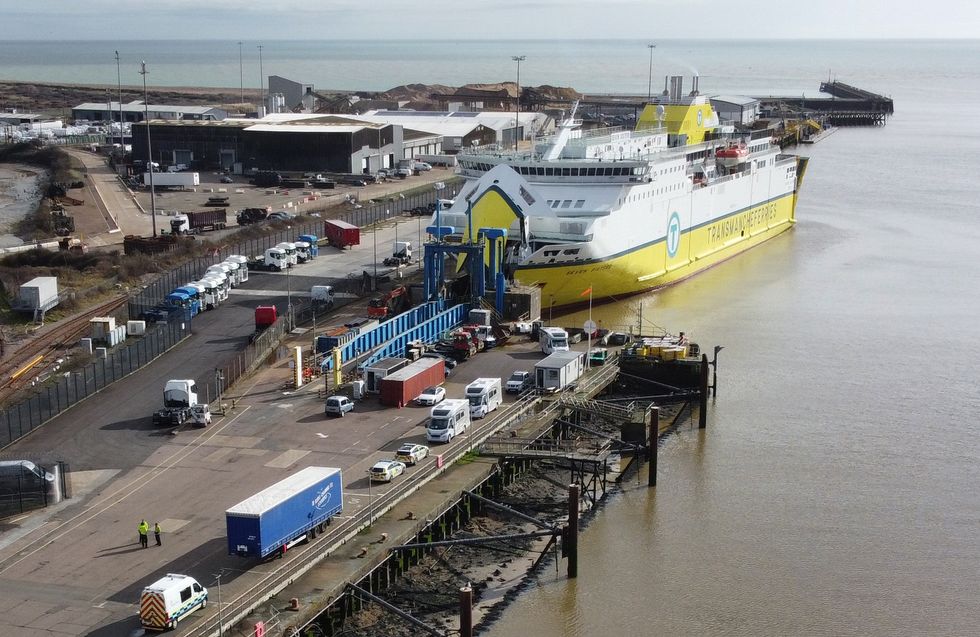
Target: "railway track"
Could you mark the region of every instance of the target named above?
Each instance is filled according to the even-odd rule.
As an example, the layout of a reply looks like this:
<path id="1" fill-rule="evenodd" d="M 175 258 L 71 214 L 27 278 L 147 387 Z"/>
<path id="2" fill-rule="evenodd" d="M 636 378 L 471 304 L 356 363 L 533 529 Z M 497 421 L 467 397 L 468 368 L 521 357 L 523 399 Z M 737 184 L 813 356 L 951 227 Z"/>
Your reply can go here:
<path id="1" fill-rule="evenodd" d="M 105 302 L 71 318 L 62 320 L 51 329 L 36 337 L 19 350 L 10 360 L 0 364 L 0 408 L 6 408 L 9 399 L 30 384 L 37 375 L 37 371 L 50 368 L 58 357 L 71 348 L 88 332 L 90 318 L 112 314 L 128 301 L 128 296 L 123 295 Z"/>

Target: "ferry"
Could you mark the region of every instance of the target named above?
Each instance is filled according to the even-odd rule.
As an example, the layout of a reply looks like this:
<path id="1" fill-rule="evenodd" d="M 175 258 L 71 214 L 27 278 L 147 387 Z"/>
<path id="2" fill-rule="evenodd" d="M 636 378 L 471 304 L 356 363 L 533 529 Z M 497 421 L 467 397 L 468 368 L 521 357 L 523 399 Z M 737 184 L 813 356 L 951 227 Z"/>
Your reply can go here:
<path id="1" fill-rule="evenodd" d="M 797 199 L 808 159 L 783 153 L 765 130 L 736 135 L 732 126 L 722 126 L 708 98 L 696 90 L 681 96 L 679 80 L 662 102 L 646 104 L 634 130 L 611 128 L 583 130 L 573 111 L 551 136 L 537 140 L 530 149 L 506 150 L 496 146 L 474 147 L 458 154 L 458 173 L 466 179 L 452 205 L 432 221 L 453 228 L 451 239 L 468 242 L 483 229 L 502 228 L 508 233 L 503 268 L 509 278 L 541 288 L 541 305 L 555 309 L 586 304 L 590 295 L 596 302 L 615 300 L 675 283 L 782 233 L 794 225 Z"/>

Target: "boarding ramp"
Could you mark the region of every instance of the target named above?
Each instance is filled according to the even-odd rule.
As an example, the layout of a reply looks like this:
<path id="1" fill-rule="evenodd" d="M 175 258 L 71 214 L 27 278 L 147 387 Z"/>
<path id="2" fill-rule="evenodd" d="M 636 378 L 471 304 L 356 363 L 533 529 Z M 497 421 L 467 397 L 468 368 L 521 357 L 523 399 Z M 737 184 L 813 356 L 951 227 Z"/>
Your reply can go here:
<path id="1" fill-rule="evenodd" d="M 446 332 L 464 323 L 468 316 L 470 305 L 464 303 L 443 311 L 416 325 L 398 333 L 394 337 L 383 343 L 367 358 L 358 366 L 362 367 L 367 366 L 385 358 L 395 356 L 403 356 L 409 343 L 419 341 L 426 343 L 434 343 Z"/>
<path id="2" fill-rule="evenodd" d="M 443 312 L 445 303 L 441 298 L 434 301 L 430 301 L 397 315 L 371 328 L 360 333 L 340 348 L 341 356 L 341 364 L 348 362 L 367 352 L 386 344 L 400 334 L 407 332 L 435 317 Z M 332 356 L 326 356 L 321 364 L 321 369 L 325 371 L 333 369 L 333 360 Z"/>

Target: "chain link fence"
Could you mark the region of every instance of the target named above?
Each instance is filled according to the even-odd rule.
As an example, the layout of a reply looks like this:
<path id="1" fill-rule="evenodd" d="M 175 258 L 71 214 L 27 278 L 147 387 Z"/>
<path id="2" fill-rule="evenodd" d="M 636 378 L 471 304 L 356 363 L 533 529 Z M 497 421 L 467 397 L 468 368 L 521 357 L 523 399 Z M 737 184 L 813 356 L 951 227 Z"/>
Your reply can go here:
<path id="1" fill-rule="evenodd" d="M 34 395 L 0 412 L 0 448 L 7 446 L 87 397 L 99 391 L 108 385 L 132 373 L 164 353 L 191 334 L 191 325 L 189 321 L 150 325 L 142 337 L 135 338 L 109 352 L 105 358 L 96 358 L 78 368 L 60 372 L 49 381 L 37 387 Z"/>

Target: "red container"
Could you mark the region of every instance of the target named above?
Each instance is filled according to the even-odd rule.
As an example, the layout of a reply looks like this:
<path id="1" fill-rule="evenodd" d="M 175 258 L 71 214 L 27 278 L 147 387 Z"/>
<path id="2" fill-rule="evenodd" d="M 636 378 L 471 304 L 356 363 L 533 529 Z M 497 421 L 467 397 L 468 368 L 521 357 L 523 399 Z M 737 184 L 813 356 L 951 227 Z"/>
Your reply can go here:
<path id="1" fill-rule="evenodd" d="M 343 221 L 337 220 L 326 220 L 324 223 L 324 233 L 328 240 L 329 244 L 338 248 L 343 249 L 349 246 L 359 245 L 360 241 L 360 231 L 359 227 Z"/>
<path id="2" fill-rule="evenodd" d="M 427 358 L 422 358 L 383 378 L 380 382 L 380 397 L 382 405 L 401 407 L 409 404 L 422 393 L 425 388 L 442 384 L 445 379 L 445 365 L 443 359 Z"/>
<path id="3" fill-rule="evenodd" d="M 275 306 L 258 306 L 255 310 L 255 327 L 256 331 L 263 330 L 272 325 L 277 319 L 277 310 Z"/>

